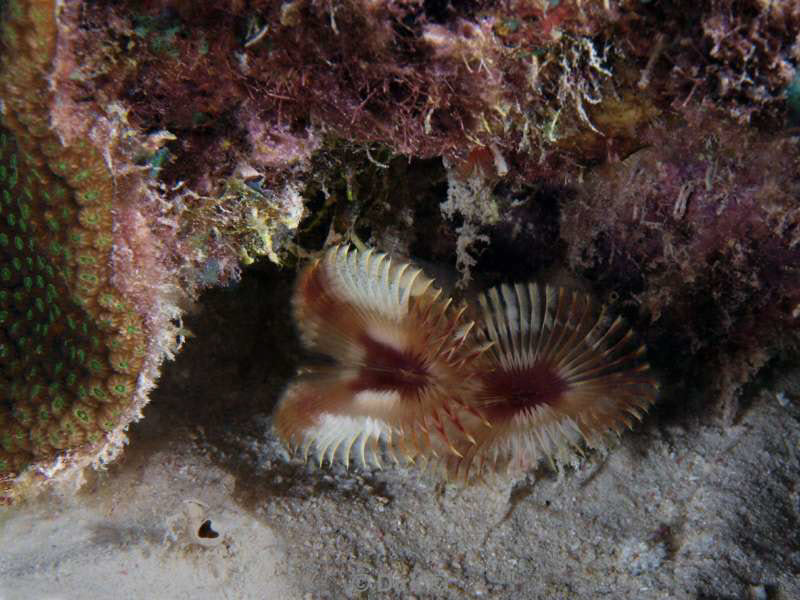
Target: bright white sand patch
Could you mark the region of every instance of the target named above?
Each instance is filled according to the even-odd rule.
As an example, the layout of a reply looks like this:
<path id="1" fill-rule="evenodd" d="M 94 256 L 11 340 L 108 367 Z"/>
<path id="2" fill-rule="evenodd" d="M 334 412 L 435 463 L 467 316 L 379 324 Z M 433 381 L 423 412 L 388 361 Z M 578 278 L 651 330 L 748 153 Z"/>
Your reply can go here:
<path id="1" fill-rule="evenodd" d="M 266 525 L 238 508 L 232 497 L 233 478 L 200 458 L 157 452 L 140 465 L 127 464 L 111 478 L 104 475 L 93 491 L 87 491 L 76 499 L 44 499 L 34 505 L 0 514 L 0 600 L 97 600 L 113 598 L 140 599 L 289 599 L 302 597 L 287 584 L 287 568 L 281 542 Z M 210 520 L 210 527 L 197 534 L 205 521 Z"/>

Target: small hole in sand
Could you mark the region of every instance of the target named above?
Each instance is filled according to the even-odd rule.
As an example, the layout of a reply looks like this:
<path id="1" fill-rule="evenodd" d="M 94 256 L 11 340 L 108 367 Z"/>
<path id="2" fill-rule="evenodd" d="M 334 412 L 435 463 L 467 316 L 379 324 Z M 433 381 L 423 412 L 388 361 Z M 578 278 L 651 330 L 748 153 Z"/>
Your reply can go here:
<path id="1" fill-rule="evenodd" d="M 210 520 L 205 520 L 201 525 L 198 530 L 198 537 L 203 538 L 213 539 L 219 537 L 219 533 L 218 533 L 212 529 L 212 525 Z"/>

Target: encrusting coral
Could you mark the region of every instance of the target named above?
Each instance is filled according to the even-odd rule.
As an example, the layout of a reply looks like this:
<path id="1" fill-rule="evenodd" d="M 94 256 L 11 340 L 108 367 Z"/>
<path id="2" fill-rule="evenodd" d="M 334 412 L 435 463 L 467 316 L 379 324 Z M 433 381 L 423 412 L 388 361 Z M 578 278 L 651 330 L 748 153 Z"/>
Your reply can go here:
<path id="1" fill-rule="evenodd" d="M 435 464 L 450 476 L 469 481 L 500 471 L 524 471 L 544 459 L 566 462 L 569 448 L 604 447 L 604 435 L 630 427 L 654 403 L 658 386 L 645 358 L 645 347 L 620 317 L 614 319 L 583 292 L 533 284 L 495 287 L 479 298 L 481 309 L 475 336 L 474 322 L 461 319 L 467 307 L 454 311 L 421 270 L 372 250 L 361 251 L 348 246 L 335 246 L 300 274 L 294 298 L 294 317 L 306 347 L 333 359 L 336 364 L 316 367 L 289 386 L 275 412 L 275 428 L 282 439 L 307 457 L 312 447 L 320 464 L 341 459 L 347 466 L 354 452 L 362 465 L 381 464 L 381 455 L 388 454 L 395 463 Z"/>
<path id="2" fill-rule="evenodd" d="M 193 201 L 191 193 L 167 205 L 160 189 L 147 186 L 145 169 L 134 164 L 142 154 L 157 148 L 169 135 L 137 136 L 113 107 L 106 113 L 89 101 L 79 105 L 69 98 L 66 67 L 74 62 L 69 43 L 75 7 L 49 1 L 5 3 L 2 9 L 2 59 L 0 81 L 3 112 L 0 139 L 0 328 L 0 503 L 13 503 L 53 481 L 79 482 L 84 466 L 103 464 L 120 452 L 129 423 L 140 417 L 162 360 L 178 346 L 177 336 L 181 307 L 203 283 L 220 283 L 237 274 L 239 259 L 249 259 L 248 252 L 275 254 L 271 237 L 278 226 L 288 231 L 302 214 L 302 206 L 289 190 L 282 196 L 270 191 L 232 191 L 194 210 L 182 210 L 178 201 Z"/>
<path id="3" fill-rule="evenodd" d="M 110 283 L 108 269 L 111 236 L 109 199 L 93 186 L 71 188 L 69 180 L 53 174 L 51 164 L 72 159 L 67 153 L 55 156 L 49 164 L 31 148 L 23 150 L 7 130 L 0 133 L 3 171 L 3 221 L 0 231 L 5 266 L 2 271 L 3 360 L 0 419 L 3 425 L 1 473 L 18 473 L 32 461 L 46 461 L 65 449 L 98 448 L 118 426 L 132 401 L 146 346 L 140 317 L 124 302 Z M 81 205 L 75 199 L 78 195 L 97 197 L 95 203 Z"/>
<path id="4" fill-rule="evenodd" d="M 112 222 L 112 180 L 100 152 L 84 141 L 64 145 L 42 119 L 49 99 L 45 74 L 55 50 L 55 12 L 44 2 L 25 7 L 12 2 L 4 22 L 3 41 L 6 46 L 0 85 L 5 104 L 4 126 L 0 133 L 0 175 L 1 203 L 0 244 L 3 258 L 0 312 L 2 319 L 0 390 L 0 478 L 7 483 L 0 487 L 0 493 L 12 493 L 9 482 L 32 464 L 46 466 L 64 452 L 87 456 L 97 455 L 130 416 L 147 345 L 142 319 L 111 282 Z"/>

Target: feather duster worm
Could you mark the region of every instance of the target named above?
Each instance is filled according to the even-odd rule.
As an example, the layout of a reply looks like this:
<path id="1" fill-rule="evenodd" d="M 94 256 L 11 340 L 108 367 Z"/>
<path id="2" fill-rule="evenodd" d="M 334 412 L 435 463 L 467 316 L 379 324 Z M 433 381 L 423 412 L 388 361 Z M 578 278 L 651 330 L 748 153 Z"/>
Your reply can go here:
<path id="1" fill-rule="evenodd" d="M 456 310 L 420 269 L 373 250 L 361 251 L 348 246 L 336 246 L 300 274 L 293 300 L 294 314 L 304 345 L 335 360 L 336 366 L 315 369 L 291 384 L 277 406 L 274 424 L 279 435 L 290 447 L 301 447 L 306 458 L 312 447 L 319 462 L 341 460 L 347 465 L 354 454 L 363 463 L 379 463 L 384 451 L 397 462 L 455 454 L 469 445 L 470 433 L 486 427 L 471 401 L 480 386 L 480 370 L 474 365 L 489 344 L 479 345 L 470 333 L 474 323 L 464 320 L 465 307 Z"/>
<path id="2" fill-rule="evenodd" d="M 563 453 L 571 447 L 603 447 L 605 435 L 632 426 L 632 418 L 639 419 L 657 397 L 658 385 L 645 358 L 645 346 L 621 318 L 612 319 L 604 306 L 600 307 L 586 294 L 577 291 L 530 283 L 493 288 L 478 298 L 482 315 L 477 336 L 493 344 L 487 354 L 491 364 L 482 364 L 478 377 L 483 385 L 476 398 L 476 407 L 493 426 L 472 431 L 474 442 L 458 450 L 462 458 L 447 458 L 448 468 L 466 479 L 472 475 L 507 470 L 525 470 L 545 458 L 564 459 Z"/>

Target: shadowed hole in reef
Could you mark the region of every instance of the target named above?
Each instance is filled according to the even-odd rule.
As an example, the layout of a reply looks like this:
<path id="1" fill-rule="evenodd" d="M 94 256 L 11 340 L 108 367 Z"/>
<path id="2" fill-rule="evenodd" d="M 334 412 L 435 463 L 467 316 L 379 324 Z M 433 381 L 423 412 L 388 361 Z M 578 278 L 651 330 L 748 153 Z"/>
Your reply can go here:
<path id="1" fill-rule="evenodd" d="M 219 537 L 219 533 L 213 530 L 211 520 L 206 520 L 200 526 L 197 533 L 198 537 L 203 538 L 210 539 L 214 539 Z"/>
<path id="2" fill-rule="evenodd" d="M 313 357 L 301 348 L 292 317 L 291 298 L 297 271 L 290 266 L 280 269 L 264 259 L 244 270 L 240 281 L 224 288 L 213 288 L 202 293 L 195 308 L 184 315 L 183 326 L 191 333 L 175 361 L 163 363 L 161 376 L 144 411 L 144 419 L 132 427 L 130 450 L 191 440 L 199 452 L 210 457 L 218 466 L 234 475 L 237 497 L 244 503 L 261 503 L 266 495 L 292 495 L 308 493 L 303 481 L 319 488 L 326 485 L 323 479 L 303 477 L 304 468 L 277 460 L 264 467 L 274 449 L 268 418 L 290 379 Z M 434 245 L 411 249 L 414 257 L 445 263 L 454 255 L 455 235 L 443 235 L 439 205 L 447 193 L 441 160 L 414 161 L 392 160 L 392 171 L 404 184 L 388 186 L 382 169 L 372 178 L 368 173 L 353 183 L 354 202 L 335 202 L 348 197 L 348 188 L 341 178 L 328 182 L 329 198 L 323 193 L 315 195 L 308 205 L 309 213 L 299 227 L 299 246 L 309 251 L 320 250 L 332 229 L 346 239 L 349 227 L 367 229 L 364 241 L 369 243 L 371 230 L 389 231 L 415 239 L 438 240 Z M 413 229 L 397 227 L 399 214 L 413 215 Z M 393 235 L 383 235 L 384 246 Z"/>
<path id="3" fill-rule="evenodd" d="M 247 270 L 239 281 L 226 287 L 207 290 L 200 297 L 196 307 L 184 317 L 183 325 L 189 332 L 188 340 L 174 361 L 165 363 L 162 376 L 152 396 L 151 405 L 159 404 L 164 411 L 174 410 L 173 418 L 180 420 L 181 424 L 220 427 L 238 426 L 257 413 L 270 413 L 284 385 L 293 374 L 300 349 L 292 322 L 290 298 L 296 273 L 291 269 L 279 269 L 266 261 Z"/>
<path id="4" fill-rule="evenodd" d="M 274 439 L 266 426 L 275 405 L 299 366 L 308 362 L 309 354 L 301 348 L 291 313 L 291 298 L 297 271 L 289 267 L 281 269 L 264 260 L 246 269 L 239 282 L 224 288 L 213 288 L 202 293 L 195 307 L 184 316 L 183 325 L 191 334 L 176 359 L 163 363 L 161 376 L 144 411 L 144 418 L 131 427 L 129 445 L 119 465 L 144 459 L 160 448 L 181 445 L 190 453 L 205 457 L 234 477 L 234 497 L 245 507 L 256 508 L 269 496 L 303 497 L 309 494 L 323 494 L 329 489 L 348 498 L 360 497 L 365 492 L 357 487 L 351 492 L 337 489 L 332 482 L 301 465 L 273 460 L 266 466 L 264 453 Z M 362 473 L 364 479 L 372 482 L 370 474 Z M 376 491 L 381 486 L 373 481 Z"/>
<path id="5" fill-rule="evenodd" d="M 191 439 L 201 453 L 235 476 L 237 491 L 240 486 L 269 488 L 270 493 L 281 494 L 283 490 L 271 482 L 297 468 L 290 465 L 276 465 L 275 472 L 266 473 L 259 467 L 263 461 L 257 447 L 247 448 L 243 440 L 267 441 L 266 422 L 287 383 L 294 374 L 303 357 L 291 315 L 291 295 L 296 274 L 293 268 L 281 269 L 264 260 L 245 270 L 240 281 L 223 288 L 213 288 L 202 293 L 195 306 L 184 315 L 183 326 L 189 332 L 185 344 L 174 360 L 163 363 L 161 376 L 144 411 L 144 418 L 131 428 L 129 451 Z"/>
<path id="6" fill-rule="evenodd" d="M 264 469 L 264 452 L 270 442 L 267 419 L 298 366 L 308 363 L 308 353 L 301 349 L 291 314 L 291 297 L 296 275 L 294 267 L 279 269 L 264 259 L 245 270 L 240 281 L 226 287 L 207 290 L 198 298 L 197 307 L 186 314 L 183 325 L 192 333 L 175 361 L 163 364 L 161 377 L 144 412 L 144 420 L 132 427 L 130 451 L 149 439 L 150 445 L 192 438 L 217 465 L 234 475 L 239 498 L 256 503 L 267 495 L 291 495 L 309 493 L 291 481 L 312 481 L 316 487 L 327 485 L 319 478 L 309 479 L 299 474 L 300 467 L 277 460 Z M 360 224 L 385 233 L 380 240 L 386 246 L 394 234 L 408 240 L 411 257 L 425 265 L 453 267 L 457 236 L 454 230 L 457 224 L 442 218 L 440 204 L 445 199 L 447 187 L 440 161 L 416 161 L 413 167 L 414 178 L 407 174 L 411 167 L 399 164 L 410 183 L 388 199 L 361 204 L 359 213 L 345 222 L 357 228 Z M 525 281 L 550 270 L 563 259 L 564 249 L 559 239 L 560 189 L 538 188 L 519 195 L 498 191 L 506 205 L 514 206 L 523 221 L 539 225 L 521 232 L 501 224 L 484 230 L 490 237 L 489 249 L 477 255 L 476 287 L 504 281 Z M 302 248 L 320 248 L 332 228 L 344 236 L 348 229 L 337 230 L 333 205 L 313 231 L 314 243 L 309 243 L 307 232 L 300 236 Z M 401 208 L 410 222 L 394 231 Z M 323 211 L 326 202 L 324 196 L 315 197 L 314 207 Z M 653 411 L 663 411 L 666 401 L 658 403 Z M 662 398 L 668 395 L 668 387 L 664 384 Z M 419 374 L 413 364 L 408 372 Z"/>

